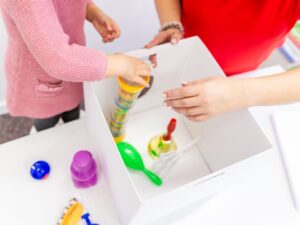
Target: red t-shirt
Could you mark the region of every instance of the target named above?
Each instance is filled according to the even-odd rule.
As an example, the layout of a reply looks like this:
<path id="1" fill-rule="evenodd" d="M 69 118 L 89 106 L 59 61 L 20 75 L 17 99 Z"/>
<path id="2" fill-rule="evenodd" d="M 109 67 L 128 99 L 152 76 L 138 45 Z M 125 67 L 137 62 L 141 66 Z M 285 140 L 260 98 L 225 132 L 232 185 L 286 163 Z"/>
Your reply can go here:
<path id="1" fill-rule="evenodd" d="M 299 17 L 300 13 L 300 0 L 203 0 L 182 0 L 182 21 L 185 28 L 185 36 L 190 37 L 196 35 L 200 37 L 217 61 L 227 75 L 231 75 L 255 69 L 262 62 L 269 56 L 272 51 L 283 43 L 284 39 Z"/>

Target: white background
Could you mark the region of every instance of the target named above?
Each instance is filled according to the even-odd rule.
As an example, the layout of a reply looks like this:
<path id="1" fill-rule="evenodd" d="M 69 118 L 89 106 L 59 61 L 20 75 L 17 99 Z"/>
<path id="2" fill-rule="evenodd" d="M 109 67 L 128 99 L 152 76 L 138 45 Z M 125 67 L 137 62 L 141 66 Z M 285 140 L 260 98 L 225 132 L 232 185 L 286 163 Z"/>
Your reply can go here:
<path id="1" fill-rule="evenodd" d="M 93 0 L 97 4 L 116 20 L 122 29 L 122 37 L 113 44 L 103 45 L 98 35 L 93 29 L 91 25 L 87 25 L 86 30 L 88 46 L 91 47 L 108 52 L 124 52 L 141 48 L 156 34 L 159 26 L 158 21 L 154 7 L 153 0 Z M 0 26 L 0 114 L 5 111 L 4 103 L 5 101 L 5 94 L 4 63 L 4 56 L 6 45 L 6 32 L 4 28 L 2 20 L 1 19 Z"/>

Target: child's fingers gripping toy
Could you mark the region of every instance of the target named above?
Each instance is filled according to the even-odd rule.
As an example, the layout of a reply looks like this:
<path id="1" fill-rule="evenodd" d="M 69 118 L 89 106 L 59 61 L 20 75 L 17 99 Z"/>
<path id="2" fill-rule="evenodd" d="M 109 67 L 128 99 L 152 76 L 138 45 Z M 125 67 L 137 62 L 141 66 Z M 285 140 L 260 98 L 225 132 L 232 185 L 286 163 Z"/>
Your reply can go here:
<path id="1" fill-rule="evenodd" d="M 111 132 L 114 138 L 117 143 L 123 140 L 125 136 L 125 126 L 127 119 L 129 111 L 134 105 L 135 102 L 141 92 L 144 88 L 144 86 L 136 84 L 132 82 L 130 82 L 120 77 L 118 79 L 119 86 L 120 86 L 118 95 L 116 99 L 115 100 L 115 106 L 111 115 L 111 119 L 109 124 Z M 150 76 L 146 76 L 148 77 L 144 77 L 145 80 L 148 84 L 150 80 Z"/>

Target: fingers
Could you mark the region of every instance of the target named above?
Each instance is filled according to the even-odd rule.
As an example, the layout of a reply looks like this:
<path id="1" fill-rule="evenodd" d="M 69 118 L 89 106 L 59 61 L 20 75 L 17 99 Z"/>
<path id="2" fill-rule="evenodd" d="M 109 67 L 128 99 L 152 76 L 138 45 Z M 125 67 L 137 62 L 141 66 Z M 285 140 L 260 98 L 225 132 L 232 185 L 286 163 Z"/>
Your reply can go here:
<path id="1" fill-rule="evenodd" d="M 116 36 L 115 38 L 119 38 L 121 34 L 121 30 L 117 23 L 114 22 L 113 25 L 113 29 L 115 30 Z"/>
<path id="2" fill-rule="evenodd" d="M 190 108 L 174 108 L 174 109 L 176 112 L 181 114 L 185 116 L 190 120 L 194 122 L 199 122 L 207 119 L 211 117 L 211 115 L 206 112 L 205 108 L 199 107 L 192 107 Z"/>
<path id="3" fill-rule="evenodd" d="M 157 67 L 157 59 L 156 54 L 149 56 L 149 59 L 154 69 L 155 68 Z"/>
<path id="4" fill-rule="evenodd" d="M 104 43 L 111 42 L 120 37 L 121 33 L 120 29 L 116 22 L 110 18 L 106 18 L 106 20 L 102 22 L 102 26 L 98 21 L 94 24 L 98 32 L 102 37 L 102 39 Z"/>
<path id="5" fill-rule="evenodd" d="M 180 32 L 174 32 L 171 37 L 170 40 L 171 43 L 175 45 L 176 44 L 182 39 L 182 33 Z"/>
<path id="6" fill-rule="evenodd" d="M 105 23 L 107 31 L 110 32 L 114 31 L 113 30 L 113 25 L 112 27 L 113 23 L 112 21 L 108 19 Z"/>
<path id="7" fill-rule="evenodd" d="M 106 27 L 107 31 L 105 35 L 101 37 L 103 37 L 103 42 L 111 42 L 120 37 L 121 34 L 120 29 L 117 24 L 116 24 L 112 21 L 111 21 L 107 23 Z"/>
<path id="8" fill-rule="evenodd" d="M 206 114 L 202 114 L 204 115 L 189 116 L 187 116 L 188 119 L 194 122 L 200 122 L 206 120 L 210 118 L 210 116 Z"/>
<path id="9" fill-rule="evenodd" d="M 138 76 L 146 76 L 144 77 L 149 76 L 150 76 L 150 71 L 146 69 L 145 70 L 141 70 L 138 74 Z"/>
<path id="10" fill-rule="evenodd" d="M 142 63 L 138 68 L 135 76 L 131 78 L 130 77 L 131 81 L 132 81 L 146 87 L 149 87 L 148 81 L 147 83 L 144 77 L 150 76 L 151 72 L 151 71 L 150 67 L 147 64 L 143 63 Z"/>
<path id="11" fill-rule="evenodd" d="M 143 86 L 148 88 L 149 86 L 149 85 L 145 80 L 143 77 L 139 76 L 135 76 L 131 81 L 132 81 Z"/>
<path id="12" fill-rule="evenodd" d="M 165 91 L 164 94 L 166 99 L 184 98 L 189 97 L 193 97 L 197 95 L 198 94 L 198 90 L 197 90 L 196 86 L 185 86 L 183 87 L 171 90 Z"/>
<path id="13" fill-rule="evenodd" d="M 110 37 L 110 38 L 114 38 L 115 39 L 119 37 L 121 33 L 120 29 L 116 22 L 114 20 L 110 19 L 109 19 L 107 23 L 107 29 L 109 33 Z"/>
<path id="14" fill-rule="evenodd" d="M 143 62 L 140 66 L 139 64 L 138 71 L 138 75 L 149 76 L 151 74 L 151 70 L 149 66 L 148 64 L 147 66 L 147 64 Z M 141 74 L 141 72 L 145 73 L 146 74 Z"/>
<path id="15" fill-rule="evenodd" d="M 199 99 L 196 95 L 195 97 L 191 97 L 176 99 L 169 99 L 165 100 L 165 104 L 170 107 L 177 108 L 181 108 L 186 107 L 184 108 L 193 107 L 199 106 Z"/>
<path id="16" fill-rule="evenodd" d="M 191 117 L 192 116 L 202 115 L 207 114 L 204 107 L 191 107 L 185 108 L 187 107 L 182 108 L 180 107 L 176 107 L 174 108 L 173 108 L 176 112 L 184 115 L 187 116 Z"/>
<path id="17" fill-rule="evenodd" d="M 172 32 L 171 34 L 168 30 L 166 31 L 161 32 L 154 37 L 153 40 L 148 43 L 145 47 L 146 48 L 151 48 L 155 46 L 169 41 L 172 34 Z"/>
<path id="18" fill-rule="evenodd" d="M 145 47 L 146 48 L 151 48 L 157 45 L 165 43 L 170 41 L 173 44 L 177 44 L 182 38 L 183 37 L 181 32 L 179 30 L 175 29 L 169 29 L 165 31 L 163 31 L 161 32 L 154 37 Z"/>
<path id="19" fill-rule="evenodd" d="M 154 37 L 152 41 L 145 45 L 145 48 L 151 48 L 157 45 L 168 42 L 169 41 L 173 44 L 177 44 L 182 38 L 182 33 L 176 29 L 171 29 L 161 32 Z M 156 55 L 151 55 L 149 58 L 154 68 L 157 67 L 157 60 Z"/>
<path id="20" fill-rule="evenodd" d="M 211 117 L 213 115 L 211 115 L 206 111 L 205 107 L 201 107 L 202 106 L 198 107 L 194 107 L 184 108 L 177 107 L 173 108 L 176 112 L 181 114 L 185 116 L 190 120 L 194 122 L 199 122 L 207 119 Z"/>

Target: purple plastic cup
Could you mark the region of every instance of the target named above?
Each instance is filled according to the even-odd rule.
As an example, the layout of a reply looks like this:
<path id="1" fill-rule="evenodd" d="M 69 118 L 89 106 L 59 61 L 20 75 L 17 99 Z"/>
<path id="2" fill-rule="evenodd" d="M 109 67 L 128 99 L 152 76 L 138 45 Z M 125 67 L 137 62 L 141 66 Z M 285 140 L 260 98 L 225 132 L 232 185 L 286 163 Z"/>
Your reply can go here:
<path id="1" fill-rule="evenodd" d="M 92 155 L 89 151 L 85 150 L 81 150 L 76 153 L 73 158 L 73 163 L 72 161 L 71 168 L 72 180 L 74 184 L 77 188 L 86 188 L 92 186 L 96 184 L 98 179 L 97 174 L 97 165 Z"/>

